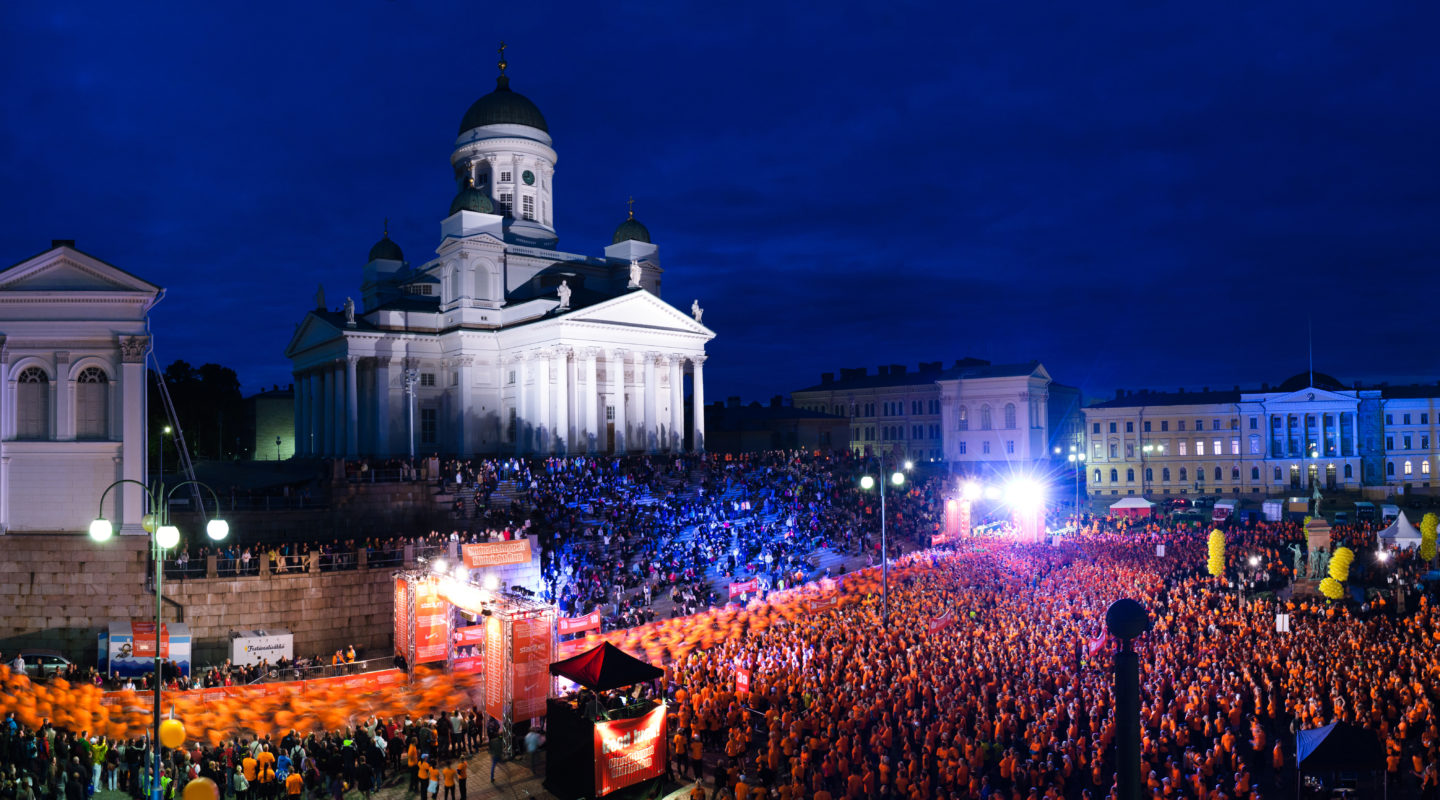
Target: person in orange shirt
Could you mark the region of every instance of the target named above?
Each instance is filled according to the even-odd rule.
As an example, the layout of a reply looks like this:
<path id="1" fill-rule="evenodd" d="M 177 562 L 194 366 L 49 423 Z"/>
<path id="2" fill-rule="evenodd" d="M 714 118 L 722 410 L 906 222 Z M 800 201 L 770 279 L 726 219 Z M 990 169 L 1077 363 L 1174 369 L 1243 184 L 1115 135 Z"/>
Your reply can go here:
<path id="1" fill-rule="evenodd" d="M 292 771 L 286 778 L 284 783 L 286 798 L 298 798 L 302 795 L 304 787 L 304 780 L 298 771 Z"/>
<path id="2" fill-rule="evenodd" d="M 248 782 L 254 785 L 257 775 L 257 760 L 253 757 L 248 755 L 241 761 L 242 773 Z"/>
<path id="3" fill-rule="evenodd" d="M 457 769 L 452 765 L 444 767 L 441 771 L 441 778 L 444 789 L 444 800 L 455 800 L 456 794 L 456 783 Z"/>
<path id="4" fill-rule="evenodd" d="M 420 756 L 417 745 L 413 738 L 406 751 L 407 764 L 410 778 L 408 791 L 413 794 L 419 790 L 419 772 Z"/>
<path id="5" fill-rule="evenodd" d="M 466 800 L 467 796 L 468 770 L 467 762 L 462 759 L 457 763 L 456 772 L 456 783 L 459 793 L 459 800 Z"/>

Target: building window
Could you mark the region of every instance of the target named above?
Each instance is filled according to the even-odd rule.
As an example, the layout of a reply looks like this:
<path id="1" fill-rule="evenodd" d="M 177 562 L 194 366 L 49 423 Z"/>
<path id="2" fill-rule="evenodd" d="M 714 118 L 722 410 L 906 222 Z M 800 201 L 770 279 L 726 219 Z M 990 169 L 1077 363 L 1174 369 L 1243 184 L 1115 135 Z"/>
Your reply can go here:
<path id="1" fill-rule="evenodd" d="M 1214 469 L 1214 479 L 1218 484 L 1222 479 L 1222 471 L 1221 467 L 1217 466 Z"/>
<path id="2" fill-rule="evenodd" d="M 1185 421 L 1180 419 L 1177 423 L 1177 431 L 1186 431 Z"/>
<path id="3" fill-rule="evenodd" d="M 508 409 L 507 441 L 513 442 L 516 441 L 517 417 L 517 410 L 514 406 Z"/>
<path id="4" fill-rule="evenodd" d="M 98 367 L 91 366 L 83 370 L 76 380 L 76 435 L 78 439 L 109 439 L 108 413 L 109 405 L 109 385 L 108 376 Z"/>
<path id="5" fill-rule="evenodd" d="M 513 193 L 505 192 L 498 195 L 498 203 L 501 209 L 505 214 L 509 214 L 512 210 L 513 202 Z"/>
<path id="6" fill-rule="evenodd" d="M 1186 440 L 1179 440 L 1177 443 L 1177 454 L 1180 456 L 1184 456 L 1188 455 L 1187 450 L 1188 445 Z"/>
<path id="7" fill-rule="evenodd" d="M 1256 481 L 1260 480 L 1260 472 L 1258 467 L 1251 467 L 1251 480 Z"/>
<path id="8" fill-rule="evenodd" d="M 965 431 L 969 429 L 968 411 L 968 406 L 960 405 L 957 416 L 957 430 Z"/>
<path id="9" fill-rule="evenodd" d="M 1353 474 L 1352 465 L 1345 463 L 1343 471 L 1344 477 L 1347 479 L 1351 479 Z M 1279 470 L 1277 467 L 1276 472 L 1277 481 L 1279 477 Z"/>
<path id="10" fill-rule="evenodd" d="M 1162 420 L 1160 424 L 1161 426 L 1160 428 L 1161 432 L 1168 432 L 1169 430 L 1168 424 L 1168 420 Z"/>
<path id="11" fill-rule="evenodd" d="M 1133 483 L 1135 479 L 1135 473 L 1133 468 L 1128 468 L 1126 474 L 1126 479 L 1128 483 Z"/>
<path id="12" fill-rule="evenodd" d="M 530 195 L 522 195 L 522 219 L 534 221 L 535 205 L 535 198 Z"/>
<path id="13" fill-rule="evenodd" d="M 454 387 L 459 385 L 460 381 L 460 373 L 457 371 L 452 371 L 450 374 L 450 386 Z"/>
<path id="14" fill-rule="evenodd" d="M 1231 438 L 1231 455 L 1240 455 L 1240 442 L 1239 438 Z"/>
<path id="15" fill-rule="evenodd" d="M 1171 479 L 1171 473 L 1170 468 L 1166 467 L 1162 469 L 1162 481 L 1168 483 Z"/>
<path id="16" fill-rule="evenodd" d="M 1253 455 L 1258 455 L 1262 454 L 1262 445 L 1260 436 L 1257 434 L 1253 434 L 1249 436 L 1249 453 Z"/>
<path id="17" fill-rule="evenodd" d="M 931 399 L 929 402 L 929 414 L 940 414 L 940 401 L 937 399 Z"/>
<path id="18" fill-rule="evenodd" d="M 1154 479 L 1153 474 L 1153 468 L 1146 467 L 1145 472 L 1145 480 L 1148 482 L 1153 482 Z"/>
<path id="19" fill-rule="evenodd" d="M 1014 454 L 1015 450 L 1015 445 L 1014 440 L 1006 440 L 1006 450 L 1007 454 Z"/>
<path id="20" fill-rule="evenodd" d="M 1099 422 L 1095 422 L 1092 426 L 1092 433 L 1097 435 L 1101 433 L 1101 426 Z"/>
<path id="21" fill-rule="evenodd" d="M 991 411 L 990 406 L 987 404 L 981 406 L 981 430 L 988 430 L 992 429 Z"/>
<path id="22" fill-rule="evenodd" d="M 1282 480 L 1282 469 L 1278 466 L 1274 468 L 1273 477 L 1274 481 L 1279 482 Z M 1346 468 L 1348 473 L 1349 468 L 1348 464 Z"/>
<path id="23" fill-rule="evenodd" d="M 962 441 L 958 443 L 958 453 L 961 455 L 965 455 L 967 451 L 967 443 Z"/>
<path id="24" fill-rule="evenodd" d="M 1386 472 L 1387 476 L 1395 476 L 1395 467 L 1394 462 L 1387 462 L 1386 468 Z"/>
<path id="25" fill-rule="evenodd" d="M 1411 475 L 1413 471 L 1412 467 L 1412 463 L 1410 460 L 1406 460 L 1403 464 L 1403 474 L 1407 476 Z"/>
<path id="26" fill-rule="evenodd" d="M 1223 454 L 1222 444 L 1222 440 L 1218 439 L 1212 441 L 1213 447 L 1212 452 L 1217 456 Z"/>
<path id="27" fill-rule="evenodd" d="M 1113 459 L 1118 457 L 1118 443 L 1111 443 L 1109 446 L 1109 457 Z"/>
<path id="28" fill-rule="evenodd" d="M 1117 469 L 1112 468 L 1110 471 L 1110 483 L 1119 483 L 1118 473 Z"/>
<path id="29" fill-rule="evenodd" d="M 1143 432 L 1150 433 L 1151 431 L 1151 422 L 1147 420 L 1143 424 Z"/>
<path id="30" fill-rule="evenodd" d="M 1240 471 L 1239 467 L 1232 467 L 1231 472 L 1231 479 L 1234 481 L 1238 481 L 1240 478 Z"/>
<path id="31" fill-rule="evenodd" d="M 1126 421 L 1126 433 L 1134 433 L 1134 425 L 1133 421 Z"/>
<path id="32" fill-rule="evenodd" d="M 1412 436 L 1406 433 L 1403 437 L 1403 449 L 1408 450 L 1412 449 Z"/>
<path id="33" fill-rule="evenodd" d="M 1402 423 L 1407 425 L 1411 424 L 1411 414 L 1406 413 L 1402 415 Z"/>
<path id="34" fill-rule="evenodd" d="M 1103 458 L 1103 445 L 1097 441 L 1094 446 L 1095 454 L 1095 458 Z"/>
<path id="35" fill-rule="evenodd" d="M 1425 425 L 1423 424 L 1428 424 L 1428 412 L 1422 412 L 1420 415 L 1420 424 Z"/>
<path id="36" fill-rule="evenodd" d="M 923 406 L 922 401 L 914 400 L 911 404 L 911 413 L 917 415 L 921 414 Z"/>
<path id="37" fill-rule="evenodd" d="M 1422 434 L 1420 438 L 1420 446 L 1422 450 L 1428 450 L 1430 446 L 1428 434 Z"/>
<path id="38" fill-rule="evenodd" d="M 29 367 L 22 372 L 18 379 L 17 394 L 17 423 L 16 434 L 18 439 L 49 439 L 49 401 L 50 397 L 49 378 L 45 371 L 39 367 Z"/>
<path id="39" fill-rule="evenodd" d="M 508 171 L 502 171 L 500 174 L 500 181 L 507 183 L 512 181 L 512 172 Z"/>
<path id="40" fill-rule="evenodd" d="M 607 422 L 614 422 L 615 418 L 615 405 L 606 405 L 605 417 Z"/>
<path id="41" fill-rule="evenodd" d="M 1180 482 L 1186 482 L 1188 479 L 1187 469 L 1184 467 L 1180 467 L 1178 473 Z"/>
<path id="42" fill-rule="evenodd" d="M 508 375 L 508 384 L 513 386 L 516 382 L 516 370 L 509 370 Z"/>
<path id="43" fill-rule="evenodd" d="M 1393 415 L 1387 413 L 1385 416 L 1385 425 L 1393 425 Z M 1390 472 L 1390 474 L 1393 474 L 1393 466 Z"/>
<path id="44" fill-rule="evenodd" d="M 1012 403 L 1008 403 L 1004 406 L 1005 424 L 1006 429 L 1015 429 L 1017 426 L 1016 406 Z"/>
<path id="45" fill-rule="evenodd" d="M 1258 430 L 1258 417 L 1249 417 L 1249 429 L 1254 430 Z"/>
<path id="46" fill-rule="evenodd" d="M 1394 440 L 1393 436 L 1386 436 L 1385 441 L 1385 446 L 1387 451 L 1394 450 Z"/>
<path id="47" fill-rule="evenodd" d="M 982 454 L 990 454 L 990 441 L 986 441 L 982 443 Z"/>
<path id="48" fill-rule="evenodd" d="M 1110 422 L 1108 430 L 1112 434 L 1117 432 L 1117 427 L 1115 422 Z"/>
<path id="49" fill-rule="evenodd" d="M 912 427 L 912 438 L 916 439 L 920 439 L 924 438 L 924 428 L 920 425 L 916 425 Z"/>
<path id="50" fill-rule="evenodd" d="M 420 434 L 421 442 L 425 444 L 434 444 L 437 440 L 437 409 L 421 409 L 421 427 Z"/>
<path id="51" fill-rule="evenodd" d="M 1422 474 L 1426 475 L 1430 475 L 1430 462 L 1427 458 L 1421 461 L 1421 470 Z"/>
<path id="52" fill-rule="evenodd" d="M 1201 456 L 1205 455 L 1205 444 L 1203 440 L 1196 440 L 1195 445 L 1195 453 L 1197 456 Z"/>
<path id="53" fill-rule="evenodd" d="M 1093 482 L 1097 484 L 1102 483 L 1102 474 L 1100 469 L 1094 470 Z"/>
<path id="54" fill-rule="evenodd" d="M 1203 430 L 1203 420 L 1200 419 L 1196 419 L 1195 422 L 1194 430 L 1198 432 Z"/>
<path id="55" fill-rule="evenodd" d="M 420 385 L 423 387 L 435 387 L 435 373 L 421 373 L 420 378 Z"/>

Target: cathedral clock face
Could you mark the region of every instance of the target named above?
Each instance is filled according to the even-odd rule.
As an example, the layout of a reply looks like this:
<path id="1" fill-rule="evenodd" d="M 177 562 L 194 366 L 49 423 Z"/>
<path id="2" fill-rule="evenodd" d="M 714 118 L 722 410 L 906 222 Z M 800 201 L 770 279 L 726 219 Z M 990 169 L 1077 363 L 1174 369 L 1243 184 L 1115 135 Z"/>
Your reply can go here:
<path id="1" fill-rule="evenodd" d="M 522 180 L 527 185 L 533 185 L 535 181 L 535 177 L 532 171 L 527 170 L 522 173 Z"/>

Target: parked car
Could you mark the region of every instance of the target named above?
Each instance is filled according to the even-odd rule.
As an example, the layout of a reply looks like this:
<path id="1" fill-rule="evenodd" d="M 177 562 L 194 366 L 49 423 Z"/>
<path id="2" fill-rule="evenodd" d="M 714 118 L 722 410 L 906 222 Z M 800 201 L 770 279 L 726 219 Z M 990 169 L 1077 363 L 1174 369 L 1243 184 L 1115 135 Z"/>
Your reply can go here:
<path id="1" fill-rule="evenodd" d="M 48 678 L 65 672 L 71 664 L 70 660 L 57 651 L 42 649 L 26 649 L 19 652 L 19 657 L 24 661 L 26 674 L 34 678 Z"/>

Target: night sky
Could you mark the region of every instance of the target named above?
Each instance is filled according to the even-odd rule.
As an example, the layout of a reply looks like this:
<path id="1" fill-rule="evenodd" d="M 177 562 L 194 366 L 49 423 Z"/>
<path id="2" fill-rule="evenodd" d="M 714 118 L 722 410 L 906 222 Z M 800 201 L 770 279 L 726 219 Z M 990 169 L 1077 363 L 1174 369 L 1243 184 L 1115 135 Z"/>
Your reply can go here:
<path id="1" fill-rule="evenodd" d="M 497 41 L 505 39 L 513 86 L 546 115 L 557 149 L 556 220 L 561 250 L 600 256 L 631 197 L 661 250 L 666 300 L 685 310 L 698 297 L 717 336 L 706 369 L 708 399 L 760 399 L 815 383 L 823 370 L 976 356 L 998 362 L 1041 359 L 1055 379 L 1103 397 L 1117 389 L 1271 384 L 1306 368 L 1306 318 L 1314 317 L 1315 368 L 1349 381 L 1436 381 L 1440 354 L 1435 308 L 1440 268 L 1440 5 L 1432 2 L 1156 3 L 444 3 L 427 0 L 261 3 L 62 3 L 9 2 L 0 35 L 1 263 L 17 263 L 60 239 L 169 289 L 153 317 L 159 359 L 232 365 L 248 392 L 291 380 L 283 349 L 322 281 L 332 306 L 359 292 L 362 265 L 387 216 L 392 236 L 417 265 L 433 252 L 454 189 L 448 159 L 463 111 L 494 86 Z"/>

